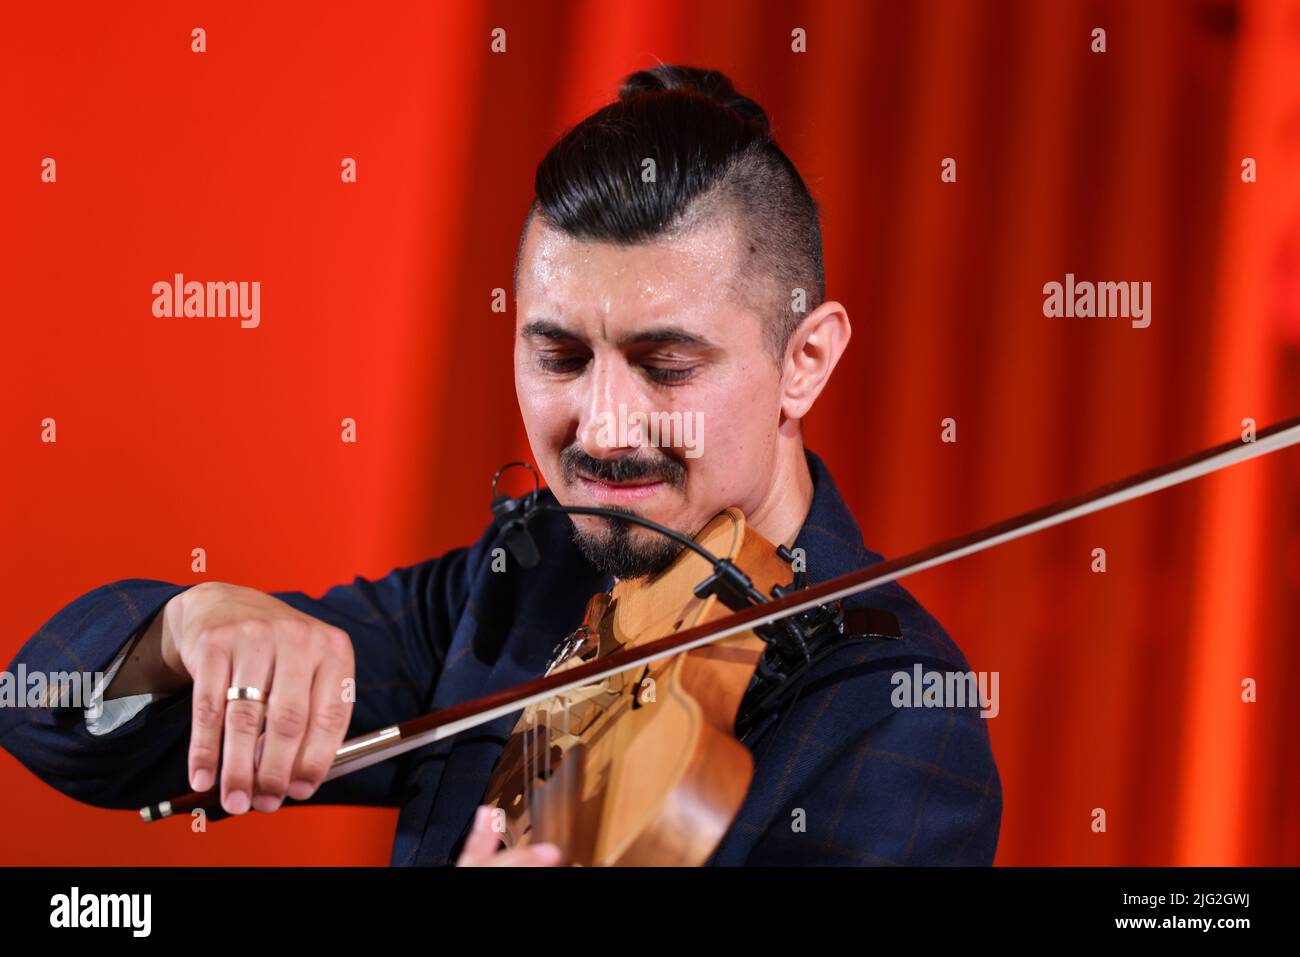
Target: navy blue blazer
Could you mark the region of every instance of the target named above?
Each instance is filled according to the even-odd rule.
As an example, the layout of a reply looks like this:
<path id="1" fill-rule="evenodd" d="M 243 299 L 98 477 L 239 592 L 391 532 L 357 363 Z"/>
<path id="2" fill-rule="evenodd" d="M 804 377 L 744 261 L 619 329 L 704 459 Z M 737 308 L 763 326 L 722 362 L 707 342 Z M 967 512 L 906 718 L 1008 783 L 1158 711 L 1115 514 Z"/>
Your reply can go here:
<path id="1" fill-rule="evenodd" d="M 969 671 L 962 653 L 932 616 L 896 582 L 845 602 L 892 610 L 902 626 L 902 639 L 849 642 L 816 663 L 789 715 L 770 714 L 744 738 L 757 760 L 747 799 L 710 863 L 721 865 L 991 864 L 1001 820 L 1001 787 L 983 717 L 972 707 L 894 707 L 891 701 L 895 671 Z M 572 543 L 567 516 L 542 513 L 531 525 L 545 559 L 536 570 L 492 572 L 492 550 L 501 544 L 491 525 L 475 544 L 371 580 L 358 577 L 315 598 L 300 592 L 273 592 L 288 604 L 348 632 L 355 648 L 357 688 L 349 738 L 540 676 L 556 642 L 580 623 L 588 598 L 612 582 L 591 567 Z M 132 810 L 189 791 L 186 767 L 192 702 L 186 692 L 153 702 L 117 729 L 98 737 L 87 732 L 80 708 L 0 708 L 0 744 L 49 785 L 89 805 Z M 518 713 L 324 784 L 307 803 L 400 807 L 391 860 L 393 865 L 442 865 L 454 862 L 499 754 L 517 720 Z M 9 670 L 104 672 L 118 652 L 184 585 L 130 578 L 95 588 L 60 610 L 20 649 Z M 808 452 L 815 497 L 795 544 L 805 552 L 809 581 L 818 582 L 882 560 L 864 547 L 859 529 L 820 458 Z"/>

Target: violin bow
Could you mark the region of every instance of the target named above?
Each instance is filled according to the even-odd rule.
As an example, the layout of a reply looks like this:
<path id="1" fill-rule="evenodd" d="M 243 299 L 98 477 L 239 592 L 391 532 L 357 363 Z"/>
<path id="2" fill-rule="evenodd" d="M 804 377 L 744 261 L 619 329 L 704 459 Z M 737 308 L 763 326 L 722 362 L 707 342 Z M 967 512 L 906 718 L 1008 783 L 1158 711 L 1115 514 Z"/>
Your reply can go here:
<path id="1" fill-rule="evenodd" d="M 343 742 L 324 781 L 329 781 L 520 710 L 532 704 L 669 655 L 679 654 L 818 606 L 863 592 L 913 574 L 1224 469 L 1232 465 L 1300 443 L 1300 415 L 1259 430 L 1253 440 L 1234 439 L 1171 462 L 893 559 L 885 560 L 642 645 L 627 648 L 587 663 L 393 725 Z M 216 799 L 211 789 L 141 808 L 140 817 L 147 822 L 201 808 L 214 820 L 228 816 L 220 806 L 208 807 Z"/>

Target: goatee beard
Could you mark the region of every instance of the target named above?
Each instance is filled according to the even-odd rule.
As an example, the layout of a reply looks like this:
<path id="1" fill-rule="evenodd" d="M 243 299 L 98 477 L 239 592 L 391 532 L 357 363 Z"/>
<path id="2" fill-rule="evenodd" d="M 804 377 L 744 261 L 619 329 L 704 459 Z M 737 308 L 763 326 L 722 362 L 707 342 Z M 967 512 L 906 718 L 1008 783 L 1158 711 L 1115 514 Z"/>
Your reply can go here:
<path id="1" fill-rule="evenodd" d="M 620 580 L 647 577 L 659 574 L 669 566 L 685 547 L 672 539 L 647 529 L 640 535 L 633 535 L 634 524 L 613 519 L 599 519 L 603 527 L 595 532 L 584 531 L 573 522 L 573 540 L 586 559 L 597 569 Z M 612 507 L 613 511 L 631 515 L 637 514 L 632 510 L 622 507 Z"/>
<path id="2" fill-rule="evenodd" d="M 594 568 L 620 579 L 631 579 L 655 575 L 667 568 L 684 547 L 673 539 L 640 526 L 610 518 L 599 518 L 600 528 L 595 531 L 582 531 L 576 522 L 572 523 L 572 539 Z M 580 473 L 597 480 L 616 483 L 638 480 L 658 480 L 679 491 L 686 486 L 686 467 L 666 454 L 623 456 L 596 460 L 575 443 L 562 451 L 559 457 L 566 483 L 573 487 Z M 607 506 L 612 511 L 637 517 L 633 509 L 621 506 Z"/>

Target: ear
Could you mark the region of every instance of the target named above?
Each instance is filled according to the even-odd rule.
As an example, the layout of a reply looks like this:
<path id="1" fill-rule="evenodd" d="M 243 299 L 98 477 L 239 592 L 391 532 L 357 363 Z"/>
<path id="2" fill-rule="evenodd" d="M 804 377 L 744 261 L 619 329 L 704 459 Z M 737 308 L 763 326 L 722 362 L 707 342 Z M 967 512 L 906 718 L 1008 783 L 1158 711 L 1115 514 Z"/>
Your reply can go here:
<path id="1" fill-rule="evenodd" d="M 851 325 L 842 303 L 828 300 L 809 313 L 796 329 L 787 346 L 783 367 L 781 411 L 789 419 L 800 419 L 806 415 L 828 382 L 831 374 L 851 337 Z"/>

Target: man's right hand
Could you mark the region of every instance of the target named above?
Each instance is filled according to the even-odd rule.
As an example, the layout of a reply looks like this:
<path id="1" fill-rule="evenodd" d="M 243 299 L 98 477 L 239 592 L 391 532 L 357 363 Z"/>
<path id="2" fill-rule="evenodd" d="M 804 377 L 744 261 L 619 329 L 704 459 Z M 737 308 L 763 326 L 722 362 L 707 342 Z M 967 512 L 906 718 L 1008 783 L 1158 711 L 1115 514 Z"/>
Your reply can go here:
<path id="1" fill-rule="evenodd" d="M 268 813 L 279 808 L 286 795 L 302 801 L 314 794 L 330 768 L 349 726 L 353 704 L 343 689 L 355 673 L 352 643 L 347 632 L 303 613 L 272 596 L 251 588 L 210 581 L 192 587 L 170 599 L 161 614 L 160 651 L 165 668 L 193 681 L 192 726 L 188 762 L 190 786 L 197 792 L 211 788 L 221 758 L 220 805 L 230 814 L 243 814 L 251 808 Z M 226 700 L 231 687 L 253 687 L 263 691 L 264 701 Z"/>

